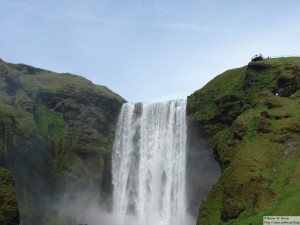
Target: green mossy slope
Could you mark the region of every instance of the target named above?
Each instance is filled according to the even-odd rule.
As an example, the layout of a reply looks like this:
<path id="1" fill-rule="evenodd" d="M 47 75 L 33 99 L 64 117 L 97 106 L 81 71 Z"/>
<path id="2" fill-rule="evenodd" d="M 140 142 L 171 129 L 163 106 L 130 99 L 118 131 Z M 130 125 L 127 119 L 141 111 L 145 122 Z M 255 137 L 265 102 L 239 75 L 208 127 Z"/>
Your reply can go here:
<path id="1" fill-rule="evenodd" d="M 207 142 L 210 143 L 216 158 L 220 163 L 223 171 L 218 181 L 211 190 L 206 200 L 201 204 L 197 225 L 232 224 L 248 224 L 257 225 L 262 224 L 262 216 L 271 215 L 300 216 L 300 210 L 299 200 L 300 196 L 300 91 L 300 58 L 294 58 L 286 58 L 266 59 L 255 62 L 251 62 L 245 67 L 228 71 L 218 76 L 204 87 L 188 97 L 188 112 L 190 121 L 196 121 L 208 137 Z"/>
<path id="2" fill-rule="evenodd" d="M 125 100 L 105 87 L 97 85 L 79 76 L 68 74 L 60 74 L 21 64 L 11 64 L 0 60 L 0 165 L 10 169 L 15 179 L 22 223 L 27 224 L 43 224 L 43 218 L 49 216 L 51 202 L 59 201 L 59 195 L 67 191 L 72 193 L 90 190 L 101 190 L 107 193 L 111 192 L 111 159 L 110 161 L 114 131 L 119 111 Z"/>
<path id="3" fill-rule="evenodd" d="M 11 173 L 6 169 L 2 167 L 0 167 L 0 224 L 3 225 L 19 225 L 20 223 L 19 213 L 18 208 L 14 182 Z"/>

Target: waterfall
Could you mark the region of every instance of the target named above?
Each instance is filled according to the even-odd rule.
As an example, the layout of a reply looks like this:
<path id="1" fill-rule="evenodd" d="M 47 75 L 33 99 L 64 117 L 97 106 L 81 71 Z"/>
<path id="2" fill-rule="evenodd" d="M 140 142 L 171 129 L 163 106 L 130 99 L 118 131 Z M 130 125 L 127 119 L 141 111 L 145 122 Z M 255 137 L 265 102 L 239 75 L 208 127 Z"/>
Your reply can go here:
<path id="1" fill-rule="evenodd" d="M 114 190 L 113 191 L 113 213 L 122 221 L 118 224 L 149 225 L 165 225 L 178 224 L 185 225 L 186 209 L 185 177 L 186 169 L 186 132 L 187 128 L 186 123 L 186 100 L 173 100 L 171 101 L 156 103 L 138 103 L 134 104 L 128 103 L 124 104 L 119 115 L 112 157 L 112 170 Z"/>

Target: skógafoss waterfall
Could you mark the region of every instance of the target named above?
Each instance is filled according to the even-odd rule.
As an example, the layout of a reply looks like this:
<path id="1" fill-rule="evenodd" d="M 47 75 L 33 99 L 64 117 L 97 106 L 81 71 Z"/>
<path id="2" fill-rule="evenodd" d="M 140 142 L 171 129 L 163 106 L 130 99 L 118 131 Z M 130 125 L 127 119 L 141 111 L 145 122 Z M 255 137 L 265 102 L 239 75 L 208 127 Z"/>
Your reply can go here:
<path id="1" fill-rule="evenodd" d="M 186 100 L 174 100 L 160 103 L 137 103 L 135 104 L 127 103 L 123 105 L 119 117 L 113 150 L 112 163 L 112 169 L 114 190 L 113 193 L 113 208 L 114 214 L 120 219 L 120 224 L 145 225 L 164 225 L 179 224 L 183 225 L 188 224 L 186 221 L 186 199 L 185 184 L 186 162 Z"/>

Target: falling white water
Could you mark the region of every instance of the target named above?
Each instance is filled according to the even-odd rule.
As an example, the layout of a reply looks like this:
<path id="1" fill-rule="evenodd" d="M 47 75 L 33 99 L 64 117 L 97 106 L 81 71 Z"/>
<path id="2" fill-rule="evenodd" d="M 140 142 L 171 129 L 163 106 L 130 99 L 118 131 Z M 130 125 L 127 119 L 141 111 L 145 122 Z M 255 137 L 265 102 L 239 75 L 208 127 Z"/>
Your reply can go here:
<path id="1" fill-rule="evenodd" d="M 128 103 L 123 105 L 119 117 L 113 150 L 112 163 L 112 170 L 114 190 L 113 191 L 113 199 L 114 213 L 119 220 L 118 224 L 147 225 L 166 225 L 177 224 L 186 225 L 186 202 L 185 183 L 186 161 L 186 100 L 175 100 L 159 103 L 154 103 L 148 104 L 140 103 L 132 104 Z"/>

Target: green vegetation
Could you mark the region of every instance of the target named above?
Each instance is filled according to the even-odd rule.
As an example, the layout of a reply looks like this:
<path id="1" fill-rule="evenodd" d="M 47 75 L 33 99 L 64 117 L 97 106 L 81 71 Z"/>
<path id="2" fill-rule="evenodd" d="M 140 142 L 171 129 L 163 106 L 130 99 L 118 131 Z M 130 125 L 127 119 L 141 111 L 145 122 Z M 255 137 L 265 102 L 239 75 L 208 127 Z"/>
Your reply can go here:
<path id="1" fill-rule="evenodd" d="M 300 58 L 278 58 L 252 62 L 244 67 L 227 71 L 220 75 L 189 97 L 187 110 L 190 121 L 200 125 L 223 170 L 222 174 L 200 207 L 198 225 L 233 224 L 261 224 L 263 215 L 299 215 L 300 183 L 300 96 Z M 121 106 L 124 100 L 104 86 L 98 86 L 81 77 L 70 74 L 60 74 L 20 64 L 9 64 L 0 60 L 0 166 L 9 167 L 16 171 L 17 189 L 21 218 L 29 224 L 48 219 L 50 214 L 54 222 L 56 212 L 49 205 L 49 196 L 56 197 L 67 189 L 74 191 L 93 189 L 110 192 L 111 152 L 116 120 Z M 17 207 L 13 191 L 13 180 L 7 181 L 7 170 L 0 168 L 0 178 L 4 179 L 0 186 L 0 224 L 9 218 L 7 207 L 11 212 Z M 8 206 L 3 199 L 8 199 L 12 205 Z M 9 188 L 2 186 L 7 182 Z"/>
<path id="2" fill-rule="evenodd" d="M 60 74 L 21 64 L 11 64 L 0 61 L 0 166 L 9 167 L 16 172 L 15 175 L 21 219 L 27 224 L 33 224 L 38 220 L 42 225 L 45 218 L 55 214 L 50 203 L 55 201 L 55 197 L 70 188 L 74 191 L 82 191 L 75 189 L 111 191 L 109 186 L 111 169 L 110 154 L 111 154 L 115 125 L 120 108 L 125 100 L 104 86 L 96 85 L 82 77 L 66 73 Z M 51 200 L 46 198 L 52 196 Z"/>
<path id="3" fill-rule="evenodd" d="M 214 152 L 223 169 L 223 173 L 208 195 L 207 200 L 203 202 L 200 208 L 197 225 L 228 224 L 250 224 L 254 225 L 262 223 L 262 217 L 268 215 L 288 215 L 293 216 L 300 215 L 300 207 L 298 201 L 300 197 L 300 113 L 300 97 L 296 97 L 300 87 L 300 58 L 278 58 L 276 59 L 265 59 L 261 61 L 252 62 L 246 67 L 228 71 L 220 75 L 188 98 L 188 111 L 191 121 L 199 121 L 204 131 L 211 139 Z"/>
<path id="4" fill-rule="evenodd" d="M 2 167 L 0 167 L 0 224 L 3 225 L 18 225 L 20 222 L 19 213 L 17 203 L 15 188 L 14 183 L 12 176 L 8 170 Z"/>

